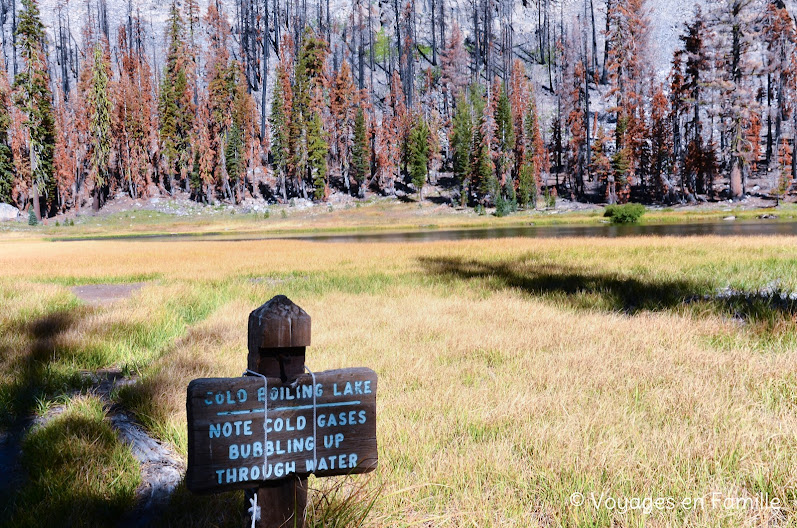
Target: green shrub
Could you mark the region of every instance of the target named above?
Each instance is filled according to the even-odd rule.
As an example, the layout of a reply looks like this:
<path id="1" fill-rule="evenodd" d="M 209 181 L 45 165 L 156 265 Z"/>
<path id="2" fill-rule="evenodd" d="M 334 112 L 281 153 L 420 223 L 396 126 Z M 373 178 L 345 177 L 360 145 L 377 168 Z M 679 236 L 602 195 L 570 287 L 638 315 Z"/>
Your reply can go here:
<path id="1" fill-rule="evenodd" d="M 29 213 L 28 224 L 31 226 L 35 226 L 39 223 L 37 218 L 35 214 L 34 208 L 31 206 L 29 209 Z"/>
<path id="2" fill-rule="evenodd" d="M 544 204 L 545 208 L 555 208 L 556 202 L 556 196 L 549 187 L 545 186 L 543 190 L 543 194 Z"/>
<path id="3" fill-rule="evenodd" d="M 510 214 L 516 212 L 518 207 L 516 199 L 505 198 L 501 195 L 499 195 L 496 200 L 496 207 L 495 216 L 500 217 L 508 216 Z"/>
<path id="4" fill-rule="evenodd" d="M 646 209 L 642 204 L 630 203 L 629 204 L 619 205 L 609 205 L 604 208 L 604 217 L 610 218 L 612 223 L 617 224 L 630 224 L 637 223 L 641 216 L 645 213 Z"/>

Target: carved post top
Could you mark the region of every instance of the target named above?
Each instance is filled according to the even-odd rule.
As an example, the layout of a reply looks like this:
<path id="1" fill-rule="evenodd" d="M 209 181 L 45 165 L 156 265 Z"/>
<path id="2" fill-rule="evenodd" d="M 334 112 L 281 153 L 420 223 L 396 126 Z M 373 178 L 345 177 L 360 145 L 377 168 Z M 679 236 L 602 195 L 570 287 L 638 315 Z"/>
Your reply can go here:
<path id="1" fill-rule="evenodd" d="M 306 347 L 311 345 L 311 317 L 301 308 L 284 295 L 278 295 L 250 313 L 248 324 L 248 349 L 250 354 L 257 354 L 261 349 Z"/>

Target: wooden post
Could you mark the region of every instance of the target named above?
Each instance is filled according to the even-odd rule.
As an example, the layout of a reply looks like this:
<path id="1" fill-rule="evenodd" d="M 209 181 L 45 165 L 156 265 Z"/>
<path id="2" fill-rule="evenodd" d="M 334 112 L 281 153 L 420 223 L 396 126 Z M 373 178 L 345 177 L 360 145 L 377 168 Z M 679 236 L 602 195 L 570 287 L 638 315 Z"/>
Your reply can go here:
<path id="1" fill-rule="evenodd" d="M 306 348 L 311 342 L 311 318 L 305 311 L 283 295 L 278 295 L 257 309 L 250 313 L 248 324 L 248 369 L 270 377 L 281 377 L 283 381 L 292 379 L 304 373 Z M 304 514 L 307 503 L 307 478 L 292 475 L 284 480 L 256 488 L 258 506 L 260 507 L 260 521 L 255 525 L 259 528 L 276 528 L 289 527 L 302 528 L 304 524 Z M 248 520 L 247 527 L 251 525 L 251 518 L 247 514 Z M 249 508 L 248 499 L 244 507 Z"/>

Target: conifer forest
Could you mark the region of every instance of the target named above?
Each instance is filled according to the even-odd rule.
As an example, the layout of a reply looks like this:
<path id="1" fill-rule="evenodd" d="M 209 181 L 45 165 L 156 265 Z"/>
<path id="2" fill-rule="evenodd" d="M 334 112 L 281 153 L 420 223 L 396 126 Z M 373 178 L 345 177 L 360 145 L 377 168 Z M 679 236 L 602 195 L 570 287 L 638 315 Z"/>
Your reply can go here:
<path id="1" fill-rule="evenodd" d="M 75 209 L 98 208 L 119 193 L 135 198 L 182 195 L 202 203 L 238 203 L 249 197 L 284 203 L 297 198 L 326 202 L 333 193 L 397 195 L 423 200 L 426 186 L 445 183 L 454 191 L 451 205 L 531 209 L 555 196 L 587 202 L 669 204 L 742 198 L 757 181 L 777 201 L 793 194 L 797 160 L 793 152 L 797 127 L 797 25 L 782 0 L 727 0 L 681 4 L 690 14 L 675 30 L 670 52 L 651 32 L 651 0 L 277 0 L 173 1 L 155 22 L 131 0 L 111 10 L 104 0 L 50 2 L 46 9 L 36 0 L 0 0 L 3 58 L 0 79 L 0 200 L 42 218 Z"/>

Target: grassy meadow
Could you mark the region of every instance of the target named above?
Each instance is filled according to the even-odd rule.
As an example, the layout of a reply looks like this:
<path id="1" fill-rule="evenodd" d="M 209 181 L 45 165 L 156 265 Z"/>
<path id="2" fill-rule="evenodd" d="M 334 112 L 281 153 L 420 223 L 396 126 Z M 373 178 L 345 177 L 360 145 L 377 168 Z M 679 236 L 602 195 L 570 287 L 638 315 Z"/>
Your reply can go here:
<path id="1" fill-rule="evenodd" d="M 54 241 L 19 233 L 0 241 L 0 418 L 4 427 L 61 403 L 66 411 L 24 438 L 22 460 L 29 478 L 15 493 L 3 498 L 1 521 L 15 527 L 46 524 L 111 525 L 133 506 L 140 475 L 128 448 L 115 437 L 106 417 L 107 407 L 91 390 L 85 372 L 116 367 L 141 381 L 111 394 L 112 401 L 133 412 L 151 434 L 186 455 L 185 390 L 193 377 L 239 376 L 246 365 L 246 321 L 249 312 L 276 294 L 286 294 L 313 317 L 313 340 L 306 362 L 315 371 L 352 366 L 372 367 L 379 375 L 378 416 L 380 467 L 374 474 L 346 479 L 312 479 L 310 526 L 346 526 L 346 511 L 373 502 L 364 526 L 567 526 L 665 527 L 797 526 L 797 335 L 794 305 L 740 295 L 776 284 L 783 292 L 797 291 L 797 239 L 785 237 L 737 238 L 515 239 L 429 243 L 329 244 L 287 240 L 245 241 Z M 161 521 L 172 526 L 242 526 L 242 493 L 197 497 L 180 488 Z M 83 304 L 69 289 L 78 284 L 144 282 L 131 297 L 102 307 Z M 706 502 L 657 509 L 621 508 L 622 498 L 703 498 Z M 763 496 L 768 504 L 727 505 L 723 500 Z M 715 297 L 725 287 L 733 293 Z"/>

